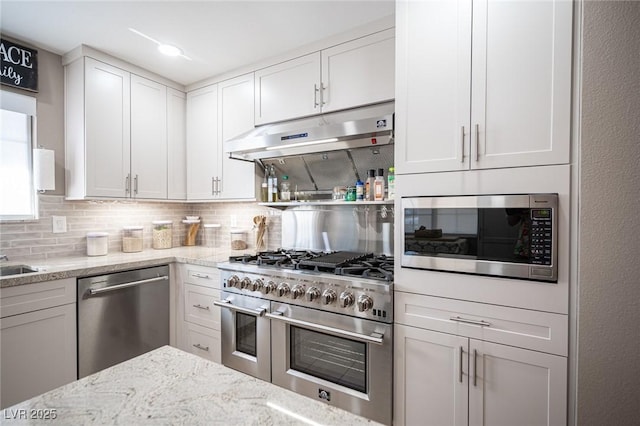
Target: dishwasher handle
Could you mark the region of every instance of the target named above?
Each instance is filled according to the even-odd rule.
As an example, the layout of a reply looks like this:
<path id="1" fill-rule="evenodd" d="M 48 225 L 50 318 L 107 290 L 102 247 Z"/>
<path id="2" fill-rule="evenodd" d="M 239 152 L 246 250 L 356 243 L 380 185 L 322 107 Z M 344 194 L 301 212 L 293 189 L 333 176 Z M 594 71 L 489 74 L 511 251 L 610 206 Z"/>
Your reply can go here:
<path id="1" fill-rule="evenodd" d="M 126 288 L 140 285 L 153 282 L 162 281 L 168 280 L 170 278 L 166 275 L 163 276 L 130 282 L 96 289 L 93 288 L 89 289 L 89 295 L 92 296 L 117 290 Z"/>

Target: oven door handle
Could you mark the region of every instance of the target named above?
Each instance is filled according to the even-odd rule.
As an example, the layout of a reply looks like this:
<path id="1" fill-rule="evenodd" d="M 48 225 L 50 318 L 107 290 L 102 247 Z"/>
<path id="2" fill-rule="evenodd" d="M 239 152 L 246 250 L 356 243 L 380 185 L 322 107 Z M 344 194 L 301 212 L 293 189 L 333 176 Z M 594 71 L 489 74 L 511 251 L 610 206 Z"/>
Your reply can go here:
<path id="1" fill-rule="evenodd" d="M 261 308 L 253 309 L 236 306 L 231 304 L 231 300 L 223 300 L 221 301 L 213 301 L 213 304 L 216 306 L 243 313 L 250 315 L 261 317 L 265 315 L 266 311 L 266 308 Z"/>
<path id="2" fill-rule="evenodd" d="M 283 316 L 281 312 L 276 312 L 272 313 L 266 313 L 266 317 L 274 320 L 278 320 L 286 323 L 303 327 L 316 331 L 329 333 L 367 343 L 371 343 L 381 345 L 383 344 L 384 337 L 384 333 L 373 333 L 371 336 L 340 329 L 291 318 Z"/>

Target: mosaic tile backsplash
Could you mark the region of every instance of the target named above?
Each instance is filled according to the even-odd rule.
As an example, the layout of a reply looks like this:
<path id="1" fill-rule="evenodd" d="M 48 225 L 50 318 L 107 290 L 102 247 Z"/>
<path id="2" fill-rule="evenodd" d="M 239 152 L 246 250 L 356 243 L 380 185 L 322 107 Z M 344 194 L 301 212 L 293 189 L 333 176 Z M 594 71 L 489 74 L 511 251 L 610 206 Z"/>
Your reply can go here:
<path id="1" fill-rule="evenodd" d="M 124 226 L 136 225 L 143 226 L 144 249 L 150 249 L 152 245 L 152 220 L 173 220 L 173 247 L 181 246 L 186 236 L 187 226 L 181 222 L 188 215 L 200 216 L 201 224 L 217 223 L 221 225 L 217 232 L 218 246 L 230 247 L 230 231 L 233 218 L 237 227 L 246 230 L 249 249 L 253 247 L 254 241 L 252 229 L 254 216 L 266 215 L 268 228 L 267 241 L 267 249 L 277 249 L 281 242 L 281 218 L 279 210 L 262 206 L 248 202 L 172 203 L 131 201 L 66 201 L 63 196 L 51 195 L 39 195 L 40 218 L 34 221 L 12 222 L 0 223 L 0 253 L 8 256 L 9 260 L 32 261 L 86 254 L 86 233 L 96 231 L 108 232 L 109 252 L 120 252 L 122 248 L 122 230 Z M 52 216 L 66 216 L 67 233 L 52 233 Z M 201 225 L 197 235 L 196 244 L 204 244 L 204 229 Z"/>

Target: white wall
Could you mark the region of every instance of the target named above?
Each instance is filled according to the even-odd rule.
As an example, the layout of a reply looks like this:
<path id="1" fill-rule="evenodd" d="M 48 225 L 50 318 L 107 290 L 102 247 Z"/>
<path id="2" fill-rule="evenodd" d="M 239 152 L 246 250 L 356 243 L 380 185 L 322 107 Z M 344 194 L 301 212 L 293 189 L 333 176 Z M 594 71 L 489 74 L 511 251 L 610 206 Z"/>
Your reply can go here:
<path id="1" fill-rule="evenodd" d="M 637 425 L 640 420 L 640 325 L 640 1 L 584 1 L 584 10 L 582 115 L 581 119 L 579 219 L 578 358 L 577 425 Z"/>
<path id="2" fill-rule="evenodd" d="M 3 85 L 2 90 L 10 91 L 27 96 L 34 96 L 37 100 L 37 143 L 43 147 L 55 151 L 55 168 L 56 190 L 47 192 L 47 194 L 58 194 L 63 195 L 65 191 L 64 136 L 64 71 L 60 56 L 51 52 L 36 48 L 26 42 L 1 35 L 6 39 L 27 47 L 33 48 L 38 51 L 38 92 L 36 93 Z"/>

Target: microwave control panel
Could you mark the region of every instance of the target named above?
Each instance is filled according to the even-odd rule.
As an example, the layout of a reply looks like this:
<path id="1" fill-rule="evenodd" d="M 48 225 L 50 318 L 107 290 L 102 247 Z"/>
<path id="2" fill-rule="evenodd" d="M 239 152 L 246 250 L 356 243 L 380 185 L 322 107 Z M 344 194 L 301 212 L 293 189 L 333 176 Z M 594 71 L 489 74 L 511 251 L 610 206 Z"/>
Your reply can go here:
<path id="1" fill-rule="evenodd" d="M 540 265 L 552 265 L 552 209 L 546 209 L 531 209 L 531 216 L 530 257 L 530 263 Z"/>

